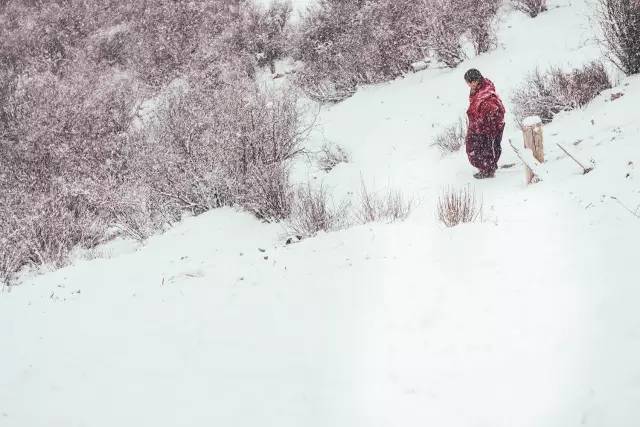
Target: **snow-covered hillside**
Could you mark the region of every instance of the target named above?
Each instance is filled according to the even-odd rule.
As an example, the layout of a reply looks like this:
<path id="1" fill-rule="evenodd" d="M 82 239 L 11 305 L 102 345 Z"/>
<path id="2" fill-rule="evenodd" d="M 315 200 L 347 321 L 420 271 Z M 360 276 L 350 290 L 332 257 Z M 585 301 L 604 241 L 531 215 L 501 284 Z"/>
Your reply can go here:
<path id="1" fill-rule="evenodd" d="M 631 427 L 640 424 L 640 267 L 637 262 L 640 245 L 640 163 L 639 76 L 623 78 L 583 109 L 561 114 L 544 129 L 548 175 L 541 183 L 526 187 L 521 166 L 499 170 L 494 180 L 475 181 L 463 151 L 443 158 L 431 143 L 434 136 L 465 113 L 468 91 L 461 75 L 474 66 L 491 78 L 505 101 L 530 71 L 551 65 L 572 68 L 602 57 L 591 33 L 589 0 L 567 0 L 534 20 L 521 13 L 503 11 L 497 50 L 465 62 L 457 69 L 429 69 L 389 83 L 363 88 L 343 103 L 323 109 L 308 148 L 312 152 L 327 142 L 343 146 L 352 158 L 326 174 L 302 157 L 294 170 L 297 182 L 323 182 L 337 201 L 357 193 L 363 179 L 373 189 L 397 188 L 417 202 L 407 222 L 359 226 L 285 245 L 282 225 L 262 223 L 245 213 L 223 208 L 188 220 L 138 248 L 123 240 L 99 249 L 99 256 L 54 272 L 25 277 L 22 284 L 0 294 L 0 426 L 22 427 L 117 426 L 432 426 Z M 470 186 L 483 196 L 483 221 L 447 229 L 436 220 L 436 200 L 444 186 Z M 507 141 L 522 145 L 521 133 L 509 119 L 500 164 L 518 162 Z M 586 176 L 554 143 L 563 142 L 583 158 L 594 161 L 595 169 Z"/>

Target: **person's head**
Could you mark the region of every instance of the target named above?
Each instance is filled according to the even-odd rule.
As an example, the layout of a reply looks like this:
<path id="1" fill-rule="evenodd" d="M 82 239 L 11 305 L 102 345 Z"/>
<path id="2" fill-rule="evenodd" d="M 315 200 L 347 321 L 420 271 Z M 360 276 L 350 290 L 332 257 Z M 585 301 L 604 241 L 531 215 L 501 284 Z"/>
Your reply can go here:
<path id="1" fill-rule="evenodd" d="M 465 73 L 464 78 L 469 87 L 474 90 L 483 83 L 484 78 L 478 69 L 470 69 Z"/>

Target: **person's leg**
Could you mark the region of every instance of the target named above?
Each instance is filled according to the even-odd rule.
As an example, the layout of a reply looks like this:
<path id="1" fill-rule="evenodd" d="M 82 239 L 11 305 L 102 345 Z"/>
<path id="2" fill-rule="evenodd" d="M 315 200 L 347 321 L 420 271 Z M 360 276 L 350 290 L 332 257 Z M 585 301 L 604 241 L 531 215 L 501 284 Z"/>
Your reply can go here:
<path id="1" fill-rule="evenodd" d="M 483 165 L 482 156 L 482 152 L 481 152 L 483 144 L 482 137 L 479 135 L 472 135 L 468 140 L 466 147 L 466 151 L 470 164 L 477 169 L 481 169 Z"/>
<path id="2" fill-rule="evenodd" d="M 487 168 L 487 172 L 492 175 L 497 170 L 498 166 L 497 164 L 502 152 L 501 146 L 501 142 L 503 134 L 504 126 L 495 138 L 490 141 L 491 153 L 488 153 L 487 158 L 488 162 Z"/>

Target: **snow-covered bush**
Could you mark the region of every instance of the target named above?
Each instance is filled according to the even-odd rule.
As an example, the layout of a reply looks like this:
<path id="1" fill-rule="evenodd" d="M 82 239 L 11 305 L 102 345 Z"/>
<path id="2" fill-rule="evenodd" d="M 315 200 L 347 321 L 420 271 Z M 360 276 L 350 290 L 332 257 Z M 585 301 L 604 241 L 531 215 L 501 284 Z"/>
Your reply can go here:
<path id="1" fill-rule="evenodd" d="M 247 24 L 244 29 L 244 34 L 247 40 L 249 50 L 255 55 L 258 60 L 258 65 L 263 66 L 268 65 L 272 74 L 275 73 L 275 61 L 285 56 L 288 52 L 290 48 L 291 27 L 289 22 L 293 11 L 292 5 L 289 1 L 281 0 L 273 0 L 265 11 L 248 3 L 246 7 Z"/>
<path id="2" fill-rule="evenodd" d="M 352 96 L 356 91 L 356 84 L 354 79 L 349 79 L 341 80 L 343 76 L 326 76 L 319 73 L 317 68 L 313 70 L 307 69 L 296 73 L 295 82 L 308 97 L 313 100 L 322 103 L 336 103 L 344 100 Z M 332 78 L 339 79 L 332 82 Z"/>
<path id="3" fill-rule="evenodd" d="M 322 185 L 317 188 L 313 188 L 310 183 L 299 188 L 296 193 L 291 214 L 288 220 L 289 228 L 292 234 L 308 237 L 313 236 L 321 231 L 334 231 L 342 229 L 348 226 L 350 222 L 349 213 L 349 204 L 343 201 L 337 205 L 333 204 L 328 195 L 326 190 Z"/>
<path id="4" fill-rule="evenodd" d="M 4 216 L 0 218 L 0 289 L 4 285 L 11 285 L 13 281 L 14 275 L 26 262 L 28 258 L 28 251 L 19 234 L 22 225 L 17 218 Z M 0 206 L 1 212 L 9 212 L 8 206 Z"/>
<path id="5" fill-rule="evenodd" d="M 9 94 L 3 107 L 3 115 L 10 119 L 4 122 L 0 139 L 0 214 L 4 219 L 0 224 L 0 235 L 11 236 L 12 243 L 0 250 L 20 254 L 19 261 L 8 263 L 6 274 L 27 263 L 60 265 L 69 250 L 77 245 L 92 246 L 99 241 L 109 222 L 108 207 L 116 200 L 117 189 L 125 178 L 127 158 L 122 153 L 126 139 L 124 134 L 134 113 L 134 90 L 130 81 L 113 82 L 109 79 L 95 78 L 100 74 L 78 71 L 63 79 L 47 71 L 39 74 L 20 76 L 18 85 Z M 0 257 L 6 259 L 8 255 L 3 253 Z"/>
<path id="6" fill-rule="evenodd" d="M 437 214 L 440 221 L 444 223 L 447 227 L 452 227 L 464 223 L 473 222 L 480 218 L 482 214 L 482 202 L 477 199 L 476 192 L 467 187 L 461 189 L 447 188 L 443 191 L 437 202 Z"/>
<path id="7" fill-rule="evenodd" d="M 310 184 L 299 188 L 295 196 L 291 215 L 288 219 L 289 231 L 293 234 L 308 237 L 315 235 L 320 231 L 334 231 L 346 228 L 356 223 L 363 224 L 374 222 L 392 222 L 405 220 L 411 212 L 413 205 L 412 201 L 405 198 L 399 191 L 389 190 L 383 195 L 376 194 L 369 191 L 363 182 L 361 186 L 359 203 L 355 206 L 345 199 L 336 205 L 330 199 L 325 188 L 321 185 L 316 189 Z"/>
<path id="8" fill-rule="evenodd" d="M 268 221 L 279 221 L 288 217 L 291 212 L 293 197 L 293 193 L 290 186 L 287 165 L 283 162 L 277 162 L 270 164 L 252 164 L 243 182 L 238 185 L 239 190 L 236 199 L 237 203 L 261 219 Z"/>
<path id="9" fill-rule="evenodd" d="M 400 75 L 409 69 L 411 63 L 424 56 L 423 48 L 426 41 L 427 21 L 424 16 L 425 9 L 422 2 L 407 0 L 375 0 L 367 2 L 346 2 L 338 0 L 320 1 L 317 7 L 309 12 L 300 27 L 294 55 L 306 64 L 301 72 L 300 84 L 304 87 L 310 86 L 312 93 L 316 92 L 316 88 L 328 82 L 336 84 L 338 93 L 341 88 L 352 88 L 358 83 L 370 83 L 384 81 Z"/>
<path id="10" fill-rule="evenodd" d="M 487 0 L 479 2 L 471 2 L 464 0 L 429 0 L 429 5 L 426 16 L 429 21 L 428 34 L 428 45 L 435 53 L 438 59 L 450 67 L 455 67 L 467 57 L 462 47 L 462 39 L 466 35 L 473 44 L 476 54 L 487 52 L 496 44 L 496 38 L 493 26 L 493 21 L 500 4 L 500 0 Z"/>
<path id="11" fill-rule="evenodd" d="M 603 65 L 598 62 L 593 62 L 579 69 L 575 69 L 570 72 L 565 72 L 558 68 L 553 68 L 543 74 L 538 69 L 531 75 L 520 88 L 514 91 L 512 98 L 516 119 L 519 123 L 528 116 L 540 116 L 544 123 L 550 123 L 556 114 L 562 111 L 566 111 L 584 106 L 604 90 L 611 88 L 610 80 Z"/>
<path id="12" fill-rule="evenodd" d="M 73 246 L 90 247 L 113 235 L 114 229 L 139 240 L 181 218 L 184 212 L 198 213 L 223 205 L 240 205 L 265 220 L 279 220 L 290 215 L 291 201 L 287 170 L 289 161 L 298 151 L 299 143 L 306 133 L 295 90 L 270 93 L 258 89 L 251 78 L 253 72 L 252 45 L 244 37 L 250 24 L 246 13 L 229 13 L 228 5 L 217 2 L 168 2 L 161 0 L 104 1 L 92 0 L 70 0 L 63 2 L 11 2 L 0 10 L 0 272 L 5 279 L 25 264 L 49 263 L 60 266 Z"/>
<path id="13" fill-rule="evenodd" d="M 131 32 L 125 27 L 117 27 L 112 29 L 104 35 L 100 35 L 95 42 L 95 46 L 92 47 L 94 59 L 97 63 L 103 62 L 112 66 L 116 65 L 121 66 L 126 66 L 133 56 L 132 52 L 135 48 L 135 38 Z"/>
<path id="14" fill-rule="evenodd" d="M 413 62 L 424 59 L 431 51 L 441 61 L 453 68 L 467 57 L 461 45 L 465 36 L 471 40 L 477 53 L 487 52 L 495 43 L 492 22 L 500 2 L 496 0 L 473 2 L 462 0 L 378 0 L 351 2 L 336 0 L 324 0 L 308 13 L 298 32 L 294 55 L 305 64 L 299 75 L 299 84 L 312 98 L 334 102 L 351 95 L 356 84 L 381 82 L 400 76 L 409 71 Z"/>
<path id="15" fill-rule="evenodd" d="M 404 220 L 409 216 L 412 208 L 412 200 L 406 200 L 402 193 L 396 190 L 388 190 L 384 196 L 380 196 L 370 192 L 362 181 L 360 193 L 360 204 L 355 213 L 356 220 L 362 224 L 381 221 L 392 222 Z"/>
<path id="16" fill-rule="evenodd" d="M 435 138 L 433 145 L 438 147 L 444 155 L 445 154 L 456 152 L 465 145 L 467 126 L 466 119 L 460 118 L 458 122 L 445 128 L 445 130 Z"/>
<path id="17" fill-rule="evenodd" d="M 469 27 L 469 35 L 476 54 L 479 54 L 487 52 L 495 47 L 497 43 L 497 37 L 495 33 L 494 21 L 502 0 L 486 0 L 475 2 L 466 2 L 462 3 L 466 6 L 467 18 L 466 20 Z"/>
<path id="18" fill-rule="evenodd" d="M 170 97 L 160 109 L 158 123 L 138 152 L 141 163 L 138 171 L 155 192 L 163 196 L 177 210 L 187 210 L 195 214 L 226 205 L 239 204 L 262 218 L 280 220 L 288 215 L 290 207 L 287 184 L 287 162 L 299 152 L 299 144 L 307 131 L 303 128 L 302 111 L 299 107 L 295 93 L 288 90 L 266 94 L 250 82 L 238 81 L 236 85 L 207 93 L 196 82 L 184 92 Z"/>
<path id="19" fill-rule="evenodd" d="M 597 0 L 598 8 L 599 20 L 603 36 L 602 42 L 606 50 L 608 58 L 621 70 L 628 75 L 633 74 L 640 73 L 640 2 L 632 0 Z"/>
<path id="20" fill-rule="evenodd" d="M 318 166 L 323 171 L 327 172 L 331 171 L 334 167 L 341 163 L 348 163 L 350 160 L 348 153 L 339 145 L 330 145 L 325 143 L 322 147 L 317 156 L 317 160 Z"/>
<path id="21" fill-rule="evenodd" d="M 542 12 L 547 11 L 547 0 L 510 0 L 514 8 L 528 14 L 533 18 Z"/>

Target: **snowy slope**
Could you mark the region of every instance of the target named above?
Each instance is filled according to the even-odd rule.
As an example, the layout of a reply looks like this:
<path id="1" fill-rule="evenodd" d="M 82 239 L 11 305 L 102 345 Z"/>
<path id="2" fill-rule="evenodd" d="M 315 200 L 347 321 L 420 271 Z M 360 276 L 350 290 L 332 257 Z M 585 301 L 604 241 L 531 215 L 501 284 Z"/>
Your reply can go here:
<path id="1" fill-rule="evenodd" d="M 533 20 L 521 14 L 506 13 L 501 24 L 501 46 L 495 51 L 469 61 L 456 70 L 427 70 L 390 83 L 363 88 L 351 99 L 322 111 L 310 151 L 327 141 L 340 144 L 351 153 L 352 161 L 324 174 L 302 159 L 296 169 L 296 180 L 323 181 L 337 200 L 359 190 L 361 177 L 375 188 L 395 187 L 414 197 L 419 204 L 405 223 L 360 226 L 285 246 L 282 226 L 263 224 L 246 214 L 227 208 L 189 219 L 135 251 L 77 263 L 62 270 L 26 278 L 22 285 L 0 294 L 0 426 L 302 426 L 637 426 L 640 419 L 640 317 L 638 313 L 640 220 L 624 209 L 640 206 L 639 77 L 625 78 L 582 110 L 565 113 L 545 128 L 548 178 L 527 188 L 521 167 L 499 170 L 496 180 L 474 181 L 463 152 L 443 158 L 430 144 L 433 136 L 464 113 L 468 94 L 461 75 L 473 65 L 491 77 L 504 99 L 535 66 L 578 66 L 601 55 L 589 38 L 588 3 L 574 0 Z M 484 197 L 484 222 L 446 229 L 435 220 L 435 199 L 445 185 L 472 185 Z M 596 170 L 586 175 L 553 144 L 562 141 L 583 158 L 595 160 Z M 506 140 L 521 144 L 520 132 L 511 125 L 506 131 L 502 164 L 517 161 Z M 611 102 L 612 92 L 625 94 Z"/>

